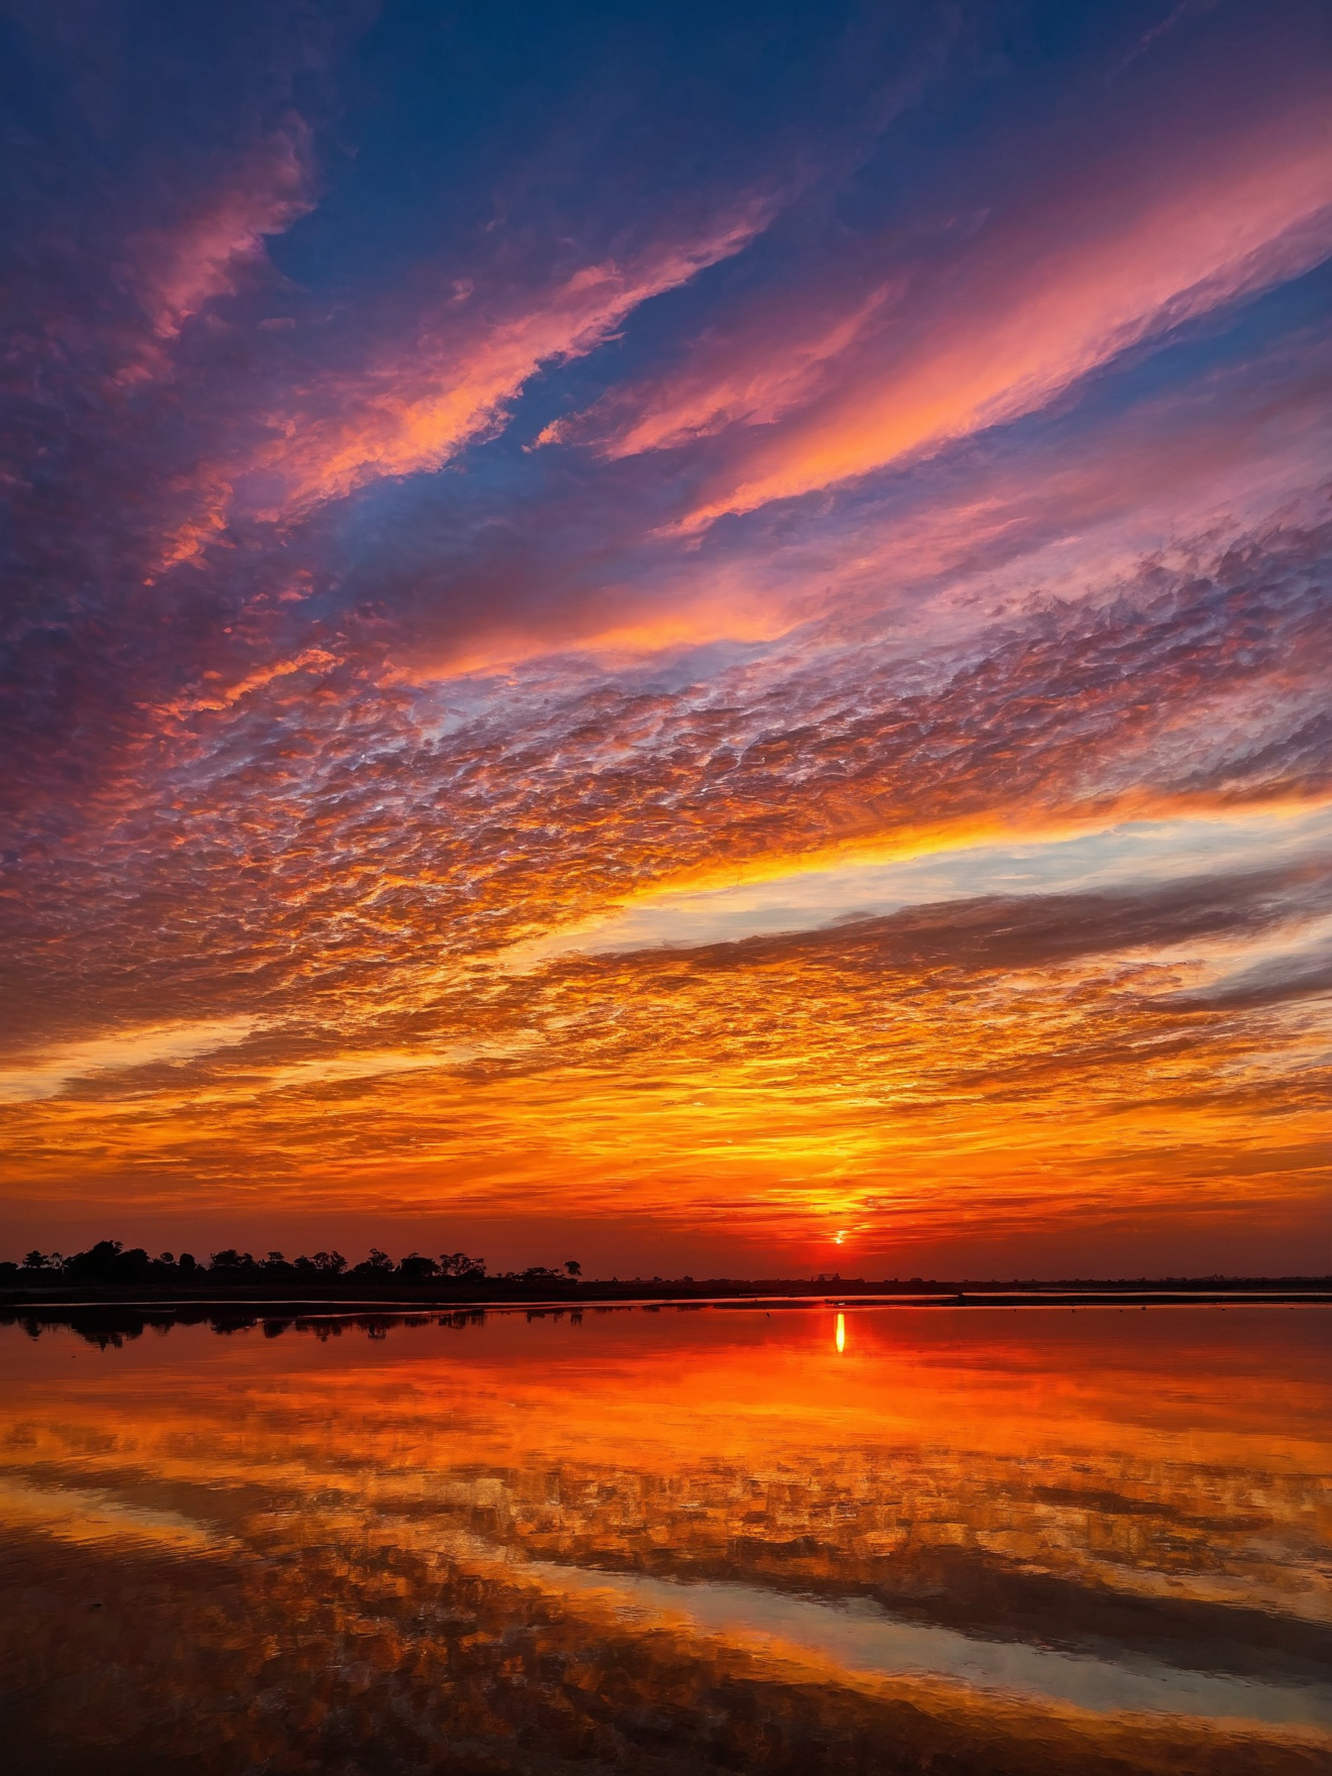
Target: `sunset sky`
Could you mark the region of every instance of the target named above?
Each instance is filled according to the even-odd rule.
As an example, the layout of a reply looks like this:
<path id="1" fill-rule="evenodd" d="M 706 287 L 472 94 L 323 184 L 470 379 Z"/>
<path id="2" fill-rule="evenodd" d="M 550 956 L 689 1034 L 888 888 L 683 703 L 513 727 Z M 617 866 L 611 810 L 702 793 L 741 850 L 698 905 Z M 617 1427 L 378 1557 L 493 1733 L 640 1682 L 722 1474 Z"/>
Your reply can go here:
<path id="1" fill-rule="evenodd" d="M 579 1257 L 594 1274 L 1108 1275 L 1332 1270 L 1332 18 L 1325 0 L 938 0 L 938 4 L 321 4 L 316 0 L 10 0 L 3 25 L 4 550 L 0 710 L 0 1257 L 112 1236 L 158 1248 L 472 1250 L 498 1267 Z"/>

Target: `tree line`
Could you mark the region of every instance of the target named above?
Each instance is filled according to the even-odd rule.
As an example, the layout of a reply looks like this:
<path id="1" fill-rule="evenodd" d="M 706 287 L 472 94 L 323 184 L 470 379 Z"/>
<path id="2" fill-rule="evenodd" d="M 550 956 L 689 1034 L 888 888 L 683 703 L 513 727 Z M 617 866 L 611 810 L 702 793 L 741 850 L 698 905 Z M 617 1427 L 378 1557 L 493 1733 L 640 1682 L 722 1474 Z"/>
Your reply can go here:
<path id="1" fill-rule="evenodd" d="M 125 1248 L 121 1241 L 107 1239 L 71 1256 L 32 1249 L 19 1264 L 0 1261 L 0 1279 L 11 1281 L 107 1283 L 198 1282 L 207 1279 L 229 1284 L 352 1281 L 382 1283 L 391 1280 L 418 1283 L 439 1279 L 470 1283 L 485 1280 L 531 1283 L 577 1280 L 582 1274 L 579 1262 L 570 1258 L 560 1267 L 532 1266 L 520 1271 L 489 1273 L 485 1261 L 460 1251 L 432 1257 L 414 1251 L 396 1261 L 384 1251 L 373 1247 L 367 1259 L 354 1265 L 338 1251 L 321 1251 L 289 1259 L 275 1249 L 260 1258 L 228 1247 L 211 1254 L 205 1264 L 188 1252 L 151 1255 L 142 1247 Z"/>

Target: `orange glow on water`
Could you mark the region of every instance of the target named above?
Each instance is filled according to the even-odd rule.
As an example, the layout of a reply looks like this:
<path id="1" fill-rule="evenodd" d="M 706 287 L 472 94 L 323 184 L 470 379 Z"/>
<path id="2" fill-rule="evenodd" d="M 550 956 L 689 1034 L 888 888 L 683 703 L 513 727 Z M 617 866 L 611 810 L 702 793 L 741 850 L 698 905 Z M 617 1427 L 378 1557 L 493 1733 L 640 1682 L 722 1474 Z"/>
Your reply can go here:
<path id="1" fill-rule="evenodd" d="M 1223 1768 L 1292 1771 L 1325 1741 L 1311 1690 L 1264 1686 L 1262 1659 L 1316 1641 L 1327 1618 L 1327 1525 L 1317 1503 L 1329 1472 L 1326 1341 L 1320 1311 L 839 1312 L 834 1355 L 820 1309 L 490 1316 L 481 1322 L 281 1320 L 224 1338 L 190 1327 L 104 1351 L 52 1328 L 34 1342 L 0 1327 L 0 1524 L 39 1613 L 7 1615 L 6 1661 L 33 1677 L 22 1707 L 42 1713 L 66 1661 L 93 1680 L 112 1662 L 114 1688 L 57 1687 L 62 1711 L 43 1730 L 132 1733 L 142 1707 L 153 1735 L 224 1709 L 230 1743 L 265 1744 L 277 1655 L 289 1737 L 324 1719 L 350 1667 L 366 1709 L 376 1667 L 428 1692 L 446 1719 L 507 1738 L 530 1684 L 504 1683 L 519 1634 L 577 1670 L 581 1689 L 617 1707 L 614 1670 L 632 1658 L 637 1711 L 701 1664 L 710 1681 L 764 1683 L 761 1711 L 780 1710 L 794 1681 L 812 1708 L 853 1708 L 857 1729 L 884 1739 L 882 1709 L 905 1706 L 930 1733 L 976 1735 L 981 1768 L 996 1732 L 1020 1746 L 1012 1767 L 1051 1772 L 1084 1768 L 1089 1746 L 1112 1749 L 1155 1776 L 1197 1755 L 1198 1734 Z M 1261 1644 L 1248 1679 L 1214 1669 L 1210 1637 L 1238 1610 Z M 1070 1670 L 1045 1656 L 1054 1597 L 1062 1636 L 1085 1648 Z M 487 1687 L 486 1713 L 471 1713 L 470 1671 Z M 103 1622 L 90 1621 L 88 1586 L 106 1603 Z M 1175 1663 L 1155 1663 L 1163 1635 Z"/>

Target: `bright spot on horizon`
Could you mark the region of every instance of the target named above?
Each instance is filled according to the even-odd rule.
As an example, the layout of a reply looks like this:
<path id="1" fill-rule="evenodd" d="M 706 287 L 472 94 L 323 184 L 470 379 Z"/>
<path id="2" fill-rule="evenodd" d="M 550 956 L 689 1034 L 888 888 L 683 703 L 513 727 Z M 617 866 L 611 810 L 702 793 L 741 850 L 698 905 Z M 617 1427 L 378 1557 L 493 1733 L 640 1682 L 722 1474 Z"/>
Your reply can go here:
<path id="1" fill-rule="evenodd" d="M 834 1243 L 841 1245 L 844 1241 L 846 1236 L 844 1230 L 836 1233 Z"/>

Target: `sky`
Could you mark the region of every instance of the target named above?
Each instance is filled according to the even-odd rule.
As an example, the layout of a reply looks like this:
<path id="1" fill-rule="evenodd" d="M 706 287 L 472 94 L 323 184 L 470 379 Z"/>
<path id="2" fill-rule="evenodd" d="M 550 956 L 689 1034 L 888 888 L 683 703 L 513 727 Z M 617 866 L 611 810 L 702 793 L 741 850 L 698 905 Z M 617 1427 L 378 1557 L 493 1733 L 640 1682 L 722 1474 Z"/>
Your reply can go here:
<path id="1" fill-rule="evenodd" d="M 1332 399 L 1332 14 L 1320 0 L 594 5 L 14 0 L 3 9 L 3 551 L 0 723 L 0 1246 L 66 1249 L 109 1235 L 157 1248 L 472 1250 L 496 1267 L 576 1257 L 599 1275 L 1091 1276 L 1332 1270 Z"/>

